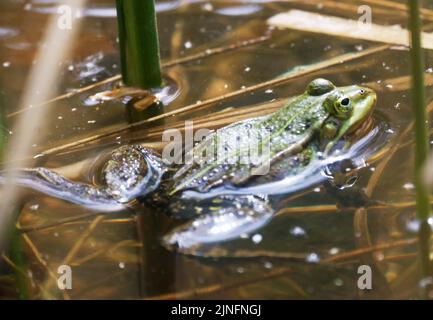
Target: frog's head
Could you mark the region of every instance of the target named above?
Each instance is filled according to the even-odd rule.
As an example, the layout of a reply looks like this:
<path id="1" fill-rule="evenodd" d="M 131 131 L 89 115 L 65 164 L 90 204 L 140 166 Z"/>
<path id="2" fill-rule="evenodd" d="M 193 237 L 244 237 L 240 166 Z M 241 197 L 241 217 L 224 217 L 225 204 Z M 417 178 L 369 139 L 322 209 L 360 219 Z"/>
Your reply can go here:
<path id="1" fill-rule="evenodd" d="M 329 152 L 336 142 L 342 138 L 350 135 L 356 132 L 361 127 L 368 122 L 376 104 L 377 98 L 376 93 L 371 89 L 355 85 L 344 87 L 335 87 L 330 81 L 323 79 L 316 79 L 309 84 L 307 91 L 310 95 L 327 95 L 323 102 L 324 106 L 330 115 L 329 119 L 325 122 L 322 132 L 330 140 L 325 149 L 325 153 Z"/>

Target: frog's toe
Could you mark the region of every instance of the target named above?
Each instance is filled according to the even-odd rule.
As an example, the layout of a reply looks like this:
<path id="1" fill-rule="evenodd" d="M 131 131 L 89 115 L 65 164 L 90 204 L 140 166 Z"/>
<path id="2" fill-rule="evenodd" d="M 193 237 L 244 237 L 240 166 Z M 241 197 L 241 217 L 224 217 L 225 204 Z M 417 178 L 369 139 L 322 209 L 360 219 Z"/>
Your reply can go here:
<path id="1" fill-rule="evenodd" d="M 174 230 L 163 238 L 163 244 L 169 249 L 187 253 L 201 245 L 214 243 L 234 239 L 251 232 L 261 227 L 269 221 L 274 212 L 266 199 L 259 198 L 255 196 L 233 197 L 232 206 L 216 208 L 212 213 L 205 214 L 192 221 L 182 225 Z"/>

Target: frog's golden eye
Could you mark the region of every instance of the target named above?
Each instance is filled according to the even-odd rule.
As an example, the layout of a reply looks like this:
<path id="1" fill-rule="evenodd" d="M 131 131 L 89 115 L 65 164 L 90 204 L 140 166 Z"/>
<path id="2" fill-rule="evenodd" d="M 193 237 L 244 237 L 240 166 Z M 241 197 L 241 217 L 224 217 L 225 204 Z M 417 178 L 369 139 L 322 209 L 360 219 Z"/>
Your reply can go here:
<path id="1" fill-rule="evenodd" d="M 336 116 L 341 119 L 346 119 L 350 117 L 353 109 L 351 99 L 347 97 L 340 97 L 334 104 L 334 108 L 335 116 Z"/>

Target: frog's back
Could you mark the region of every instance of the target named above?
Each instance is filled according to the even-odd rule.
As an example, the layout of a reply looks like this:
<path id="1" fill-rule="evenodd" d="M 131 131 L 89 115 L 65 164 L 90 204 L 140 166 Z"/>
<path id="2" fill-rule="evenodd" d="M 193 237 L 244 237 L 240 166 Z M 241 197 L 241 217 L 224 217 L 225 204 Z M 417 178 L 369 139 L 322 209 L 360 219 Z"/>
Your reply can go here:
<path id="1" fill-rule="evenodd" d="M 327 97 L 317 97 L 304 94 L 291 100 L 283 107 L 271 115 L 242 121 L 220 129 L 206 137 L 204 141 L 196 145 L 192 150 L 188 152 L 186 158 L 189 162 L 181 167 L 174 176 L 171 194 L 177 193 L 187 189 L 192 189 L 199 192 L 205 192 L 214 187 L 224 184 L 233 187 L 240 187 L 253 176 L 259 176 L 267 174 L 271 169 L 272 159 L 276 158 L 287 150 L 292 150 L 291 154 L 283 157 L 289 165 L 283 166 L 288 175 L 295 170 L 296 166 L 309 161 L 312 152 L 305 152 L 304 148 L 327 117 L 327 113 L 323 107 L 323 100 Z M 294 159 L 288 161 L 289 157 Z"/>

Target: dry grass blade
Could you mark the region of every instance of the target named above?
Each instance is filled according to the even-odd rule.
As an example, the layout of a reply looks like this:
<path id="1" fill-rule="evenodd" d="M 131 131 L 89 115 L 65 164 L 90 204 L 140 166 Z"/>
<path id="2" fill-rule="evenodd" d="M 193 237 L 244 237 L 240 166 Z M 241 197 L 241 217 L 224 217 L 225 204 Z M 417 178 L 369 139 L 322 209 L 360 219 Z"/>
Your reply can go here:
<path id="1" fill-rule="evenodd" d="M 327 264 L 339 262 L 350 259 L 355 257 L 359 257 L 364 255 L 367 253 L 372 253 L 378 251 L 396 248 L 401 247 L 405 247 L 416 244 L 419 241 L 416 237 L 411 239 L 406 239 L 384 244 L 362 248 L 361 248 L 348 252 L 333 256 L 329 258 L 322 260 L 322 264 Z"/>
<path id="2" fill-rule="evenodd" d="M 381 0 L 363 0 L 364 3 L 374 5 L 381 6 L 388 9 L 397 10 L 395 9 L 405 12 L 407 15 L 408 11 L 407 7 L 405 4 L 396 2 L 397 1 Z M 432 20 L 433 18 L 433 11 L 429 9 L 425 8 L 420 8 L 421 16 L 423 19 Z"/>
<path id="3" fill-rule="evenodd" d="M 204 296 L 223 292 L 238 288 L 244 286 L 251 285 L 256 283 L 265 281 L 284 276 L 288 276 L 292 271 L 291 269 L 284 269 L 280 270 L 276 270 L 267 274 L 266 275 L 229 284 L 218 284 L 196 289 L 188 290 L 180 292 L 166 294 L 147 298 L 147 300 L 167 300 L 186 299 L 190 299 L 198 297 L 202 298 Z M 302 298 L 307 298 L 308 295 L 297 283 L 290 279 L 288 279 L 291 286 L 294 291 Z"/>
<path id="4" fill-rule="evenodd" d="M 194 54 L 174 60 L 162 63 L 162 67 L 165 68 L 173 67 L 173 66 L 187 63 L 219 54 L 228 52 L 234 50 L 249 46 L 255 45 L 261 43 L 270 39 L 270 35 L 260 36 L 261 37 L 241 41 L 236 43 L 225 46 L 210 49 Z M 83 93 L 102 86 L 111 83 L 121 80 L 121 75 L 119 74 L 103 80 L 97 83 L 78 89 L 74 90 L 70 92 L 56 97 L 43 103 L 34 105 L 31 107 L 24 108 L 14 112 L 10 113 L 6 116 L 8 118 L 16 116 L 26 111 L 31 110 L 35 108 L 44 106 L 57 101 L 75 96 L 75 95 Z"/>
<path id="5" fill-rule="evenodd" d="M 37 262 L 38 262 L 48 275 L 50 280 L 55 283 L 57 280 L 57 276 L 51 269 L 48 264 L 42 256 L 42 255 L 28 235 L 24 234 L 22 236 L 24 242 L 28 247 L 35 258 Z M 41 289 L 41 294 L 43 294 L 45 298 L 51 299 L 54 298 L 48 289 L 43 285 L 38 285 Z M 69 295 L 65 292 L 64 291 L 63 296 L 65 300 L 69 300 Z"/>
<path id="6" fill-rule="evenodd" d="M 409 31 L 399 26 L 387 26 L 375 24 L 362 25 L 356 20 L 346 19 L 338 17 L 325 15 L 298 10 L 290 10 L 289 12 L 277 14 L 269 19 L 268 23 L 272 26 L 280 28 L 287 28 L 297 30 L 330 35 L 335 36 L 346 37 L 355 39 L 372 41 L 390 44 L 409 46 Z M 422 33 L 423 41 L 423 47 L 426 49 L 433 49 L 433 34 L 424 32 Z"/>
<path id="7" fill-rule="evenodd" d="M 291 273 L 291 269 L 284 269 L 275 271 L 264 276 L 251 279 L 226 285 L 218 284 L 202 288 L 189 290 L 157 296 L 148 298 L 154 300 L 166 300 L 185 299 L 189 299 L 197 297 L 201 297 L 212 294 L 225 291 L 252 284 L 284 276 Z M 362 248 L 330 257 L 321 261 L 320 264 L 327 265 L 333 265 L 347 261 L 354 258 L 358 258 L 368 253 L 372 253 L 378 251 L 386 250 L 414 245 L 418 242 L 418 239 L 414 238 L 412 239 L 406 239 L 390 243 Z M 298 293 L 306 292 L 295 283 L 294 283 L 301 291 Z"/>
<path id="8" fill-rule="evenodd" d="M 201 102 L 190 105 L 141 121 L 115 129 L 105 133 L 99 134 L 46 150 L 40 153 L 40 156 L 54 154 L 64 150 L 86 144 L 110 136 L 120 134 L 129 130 L 143 126 L 162 119 L 187 113 L 199 110 L 210 105 L 225 101 L 232 98 L 259 90 L 278 86 L 286 83 L 296 78 L 336 65 L 341 64 L 373 54 L 382 51 L 389 49 L 390 45 L 384 45 L 371 48 L 360 52 L 348 53 L 323 61 L 310 65 L 297 68 L 291 72 L 282 77 L 271 80 L 249 87 L 232 92 L 228 94 L 209 99 Z"/>
<path id="9" fill-rule="evenodd" d="M 97 250 L 93 253 L 80 259 L 78 259 L 72 263 L 72 266 L 79 266 L 92 260 L 100 256 L 105 255 L 109 258 L 111 258 L 116 255 L 114 253 L 121 248 L 130 247 L 138 248 L 142 246 L 142 243 L 135 240 L 123 240 L 111 246 Z M 140 260 L 137 257 L 136 261 Z"/>
<path id="10" fill-rule="evenodd" d="M 62 264 L 65 265 L 70 265 L 73 260 L 80 249 L 85 242 L 90 236 L 91 234 L 99 224 L 105 217 L 104 215 L 98 215 L 92 222 L 75 243 L 64 259 Z"/>

